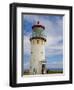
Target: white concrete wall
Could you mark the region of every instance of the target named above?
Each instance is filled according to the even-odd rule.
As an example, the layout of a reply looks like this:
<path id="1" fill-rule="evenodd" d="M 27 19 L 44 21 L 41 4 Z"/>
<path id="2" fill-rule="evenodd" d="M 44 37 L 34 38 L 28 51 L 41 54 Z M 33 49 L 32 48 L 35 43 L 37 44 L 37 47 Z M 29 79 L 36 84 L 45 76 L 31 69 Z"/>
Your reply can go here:
<path id="1" fill-rule="evenodd" d="M 31 41 L 31 60 L 30 64 L 31 66 L 31 74 L 33 74 L 33 68 L 35 68 L 37 70 L 37 74 L 40 74 L 41 72 L 41 62 L 39 61 L 44 61 L 45 59 L 45 41 L 41 39 L 34 39 L 32 40 Z M 37 40 L 39 40 L 39 43 L 37 45 Z"/>

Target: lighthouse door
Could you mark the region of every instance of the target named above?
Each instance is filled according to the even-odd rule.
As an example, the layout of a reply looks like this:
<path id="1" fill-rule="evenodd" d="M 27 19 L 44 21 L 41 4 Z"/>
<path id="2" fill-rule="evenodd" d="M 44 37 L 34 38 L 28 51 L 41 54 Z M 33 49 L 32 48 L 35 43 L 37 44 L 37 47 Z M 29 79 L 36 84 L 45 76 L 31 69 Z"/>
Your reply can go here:
<path id="1" fill-rule="evenodd" d="M 46 73 L 45 72 L 45 64 L 42 64 L 42 74 Z"/>

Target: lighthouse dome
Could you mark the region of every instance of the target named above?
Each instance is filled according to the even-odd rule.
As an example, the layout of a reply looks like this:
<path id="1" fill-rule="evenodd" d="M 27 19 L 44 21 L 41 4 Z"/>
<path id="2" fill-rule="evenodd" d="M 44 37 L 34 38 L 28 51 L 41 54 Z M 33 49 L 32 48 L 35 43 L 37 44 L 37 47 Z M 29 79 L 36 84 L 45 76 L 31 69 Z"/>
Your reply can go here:
<path id="1" fill-rule="evenodd" d="M 43 25 L 42 26 L 38 20 L 37 24 L 33 25 L 32 28 L 34 31 L 34 28 L 42 28 L 44 31 L 45 27 Z"/>
<path id="2" fill-rule="evenodd" d="M 30 40 L 33 39 L 37 38 L 40 39 L 38 38 L 45 40 L 46 42 L 46 37 L 44 32 L 45 28 L 43 25 L 41 25 L 39 21 L 37 23 L 32 26 L 32 35 L 30 39 Z"/>

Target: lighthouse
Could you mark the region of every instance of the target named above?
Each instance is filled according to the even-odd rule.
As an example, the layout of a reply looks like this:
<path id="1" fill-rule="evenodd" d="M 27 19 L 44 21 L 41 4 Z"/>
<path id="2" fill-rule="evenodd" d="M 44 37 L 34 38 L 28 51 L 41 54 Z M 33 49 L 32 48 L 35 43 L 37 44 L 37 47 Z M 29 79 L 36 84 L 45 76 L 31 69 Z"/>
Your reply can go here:
<path id="1" fill-rule="evenodd" d="M 39 21 L 37 23 L 32 26 L 32 34 L 30 38 L 31 48 L 31 54 L 30 67 L 30 74 L 33 74 L 31 75 L 36 74 L 45 74 L 46 72 L 46 64 L 45 53 L 45 49 L 46 37 L 44 33 L 45 27 L 42 25 L 41 25 Z"/>

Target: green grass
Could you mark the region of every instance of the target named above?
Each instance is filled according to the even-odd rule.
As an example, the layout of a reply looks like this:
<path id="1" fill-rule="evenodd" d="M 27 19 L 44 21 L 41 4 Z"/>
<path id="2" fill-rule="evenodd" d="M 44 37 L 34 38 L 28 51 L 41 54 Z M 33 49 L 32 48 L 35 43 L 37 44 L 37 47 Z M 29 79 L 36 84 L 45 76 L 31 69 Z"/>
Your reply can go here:
<path id="1" fill-rule="evenodd" d="M 48 73 L 46 74 L 62 74 L 63 72 L 63 70 L 48 70 Z M 23 75 L 30 75 L 30 73 L 28 72 L 24 72 Z"/>
<path id="2" fill-rule="evenodd" d="M 24 75 L 30 75 L 30 73 L 28 72 L 24 72 L 23 76 Z"/>
<path id="3" fill-rule="evenodd" d="M 61 70 L 49 70 L 47 74 L 54 74 L 59 73 L 63 73 L 63 71 Z"/>

